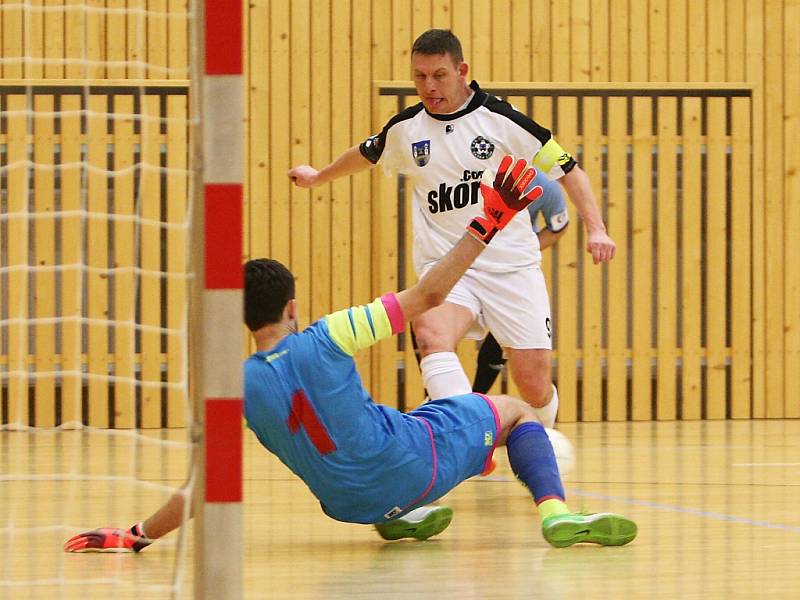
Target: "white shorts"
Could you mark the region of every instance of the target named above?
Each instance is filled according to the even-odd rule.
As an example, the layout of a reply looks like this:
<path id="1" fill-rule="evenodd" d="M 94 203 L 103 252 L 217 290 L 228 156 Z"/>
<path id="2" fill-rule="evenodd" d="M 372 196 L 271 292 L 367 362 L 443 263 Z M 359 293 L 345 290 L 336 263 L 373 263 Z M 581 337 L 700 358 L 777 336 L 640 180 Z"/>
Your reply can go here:
<path id="1" fill-rule="evenodd" d="M 447 297 L 445 301 L 468 308 L 476 319 L 466 337 L 470 339 L 482 339 L 488 330 L 492 333 L 501 346 L 516 349 L 552 349 L 551 332 L 551 315 L 546 283 L 539 265 L 512 272 L 497 273 L 471 269 L 461 278 Z"/>

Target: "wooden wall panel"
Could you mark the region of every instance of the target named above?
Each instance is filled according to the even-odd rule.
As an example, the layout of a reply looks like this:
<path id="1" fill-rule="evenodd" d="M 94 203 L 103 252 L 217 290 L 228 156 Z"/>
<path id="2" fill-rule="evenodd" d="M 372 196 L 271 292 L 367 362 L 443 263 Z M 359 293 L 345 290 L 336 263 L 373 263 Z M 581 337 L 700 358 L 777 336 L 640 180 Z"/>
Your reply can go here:
<path id="1" fill-rule="evenodd" d="M 715 236 L 699 257 L 726 264 L 745 253 L 749 262 L 749 319 L 736 301 L 726 308 L 735 329 L 725 320 L 712 322 L 714 346 L 693 337 L 701 288 L 713 285 L 707 269 L 696 272 L 690 235 L 702 234 L 684 212 L 679 218 L 680 313 L 676 417 L 700 418 L 710 392 L 718 389 L 722 405 L 713 407 L 713 415 L 768 417 L 800 416 L 800 405 L 789 373 L 798 360 L 799 311 L 793 237 L 797 220 L 797 156 L 788 141 L 800 137 L 797 103 L 798 0 L 649 0 L 645 2 L 597 0 L 382 0 L 317 3 L 256 0 L 247 5 L 248 29 L 248 253 L 278 257 L 297 271 L 304 324 L 333 307 L 368 301 L 398 279 L 384 226 L 396 230 L 397 203 L 385 204 L 392 184 L 375 171 L 310 192 L 292 188 L 285 173 L 292 164 L 325 162 L 377 130 L 393 112 L 389 99 L 382 108 L 372 82 L 408 79 L 410 43 L 429 26 L 452 27 L 462 40 L 471 75 L 482 81 L 625 82 L 745 82 L 753 86 L 751 106 L 733 111 L 753 118 L 746 146 L 717 121 L 717 145 L 753 163 L 749 178 L 732 167 L 730 185 L 720 178 L 699 186 L 700 168 L 684 154 L 679 162 L 675 195 L 688 213 L 727 185 L 748 187 L 750 222 L 731 221 L 733 230 L 750 236 L 743 246 Z M 185 78 L 189 44 L 185 4 L 179 0 L 148 2 L 86 1 L 92 12 L 50 10 L 55 6 L 75 7 L 84 3 L 41 0 L 0 6 L 2 78 Z M 607 387 L 604 418 L 626 418 L 627 376 L 609 360 L 612 351 L 626 353 L 637 382 L 632 397 L 643 399 L 637 416 L 648 418 L 646 409 L 644 353 L 631 355 L 624 329 L 608 322 L 603 374 Z M 684 98 L 677 105 L 684 140 L 699 149 L 709 142 L 702 116 L 729 109 L 704 109 L 699 98 Z M 391 378 L 398 358 L 394 343 L 358 358 L 368 384 Z M 89 324 L 91 386 L 106 387 L 110 344 Z M 627 226 L 627 195 L 624 181 L 609 177 L 608 219 Z M 87 226 L 89 260 L 105 269 L 107 260 L 92 242 L 121 229 L 94 218 Z M 110 282 L 89 274 L 86 300 L 98 319 L 110 308 L 100 299 Z M 85 177 L 88 202 L 107 211 L 106 178 L 94 171 Z M 639 193 L 652 186 L 640 174 L 632 197 L 633 239 L 640 238 Z M 558 279 L 567 251 L 582 252 L 575 237 L 565 239 L 549 264 Z M 623 160 L 623 140 L 600 137 L 609 165 Z M 88 138 L 86 158 L 102 170 L 109 167 L 100 143 Z M 101 425 L 108 422 L 108 399 L 91 394 L 90 411 Z M 608 294 L 624 289 L 620 260 L 608 267 Z M 657 414 L 671 415 L 669 387 L 656 389 Z M 603 105 L 604 119 L 619 118 L 625 110 L 610 99 Z M 9 227 L 6 245 L 28 244 L 25 234 Z M 73 305 L 81 299 L 76 283 L 64 272 L 61 290 L 73 289 Z M 648 362 L 666 350 L 657 337 L 646 352 Z M 105 136 L 104 122 L 88 117 L 92 135 Z M 66 322 L 59 325 L 63 344 L 76 338 Z M 63 406 L 79 415 L 76 390 Z M 728 190 L 730 217 L 737 214 L 735 194 Z M 27 348 L 13 359 L 20 369 L 27 360 Z M 15 299 L 14 312 L 27 315 L 28 306 Z M 8 169 L 8 180 L 23 185 L 18 172 Z M 657 228 L 650 235 L 657 248 L 664 243 Z M 744 353 L 752 357 L 747 368 L 734 358 Z M 666 174 L 659 194 L 670 195 Z M 27 401 L 14 403 L 15 411 L 27 411 Z M 6 339 L 20 343 L 9 324 Z M 740 389 L 748 390 L 749 404 L 742 404 Z M 729 371 L 730 390 L 718 373 Z M 575 347 L 575 365 L 586 357 Z M 20 149 L 7 146 L 7 160 Z M 127 8 L 126 12 L 104 12 L 106 8 Z M 475 348 L 461 350 L 470 361 Z M 586 331 L 575 332 L 575 340 L 586 338 Z M 61 222 L 62 233 L 75 225 Z M 556 126 L 549 115 L 541 123 Z M 3 359 L 11 370 L 12 356 Z"/>

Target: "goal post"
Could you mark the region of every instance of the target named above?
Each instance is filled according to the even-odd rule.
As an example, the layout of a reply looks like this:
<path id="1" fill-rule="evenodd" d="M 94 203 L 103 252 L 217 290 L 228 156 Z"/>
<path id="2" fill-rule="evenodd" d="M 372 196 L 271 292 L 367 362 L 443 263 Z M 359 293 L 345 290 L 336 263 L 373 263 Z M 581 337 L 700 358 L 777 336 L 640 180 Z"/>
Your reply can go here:
<path id="1" fill-rule="evenodd" d="M 192 251 L 196 276 L 193 298 L 197 327 L 192 327 L 195 414 L 206 422 L 198 429 L 204 431 L 195 501 L 195 599 L 236 600 L 242 598 L 243 535 L 242 530 L 242 378 L 241 351 L 244 346 L 242 320 L 242 270 L 244 149 L 242 57 L 242 0 L 199 0 L 195 32 L 195 97 L 199 104 L 199 129 L 195 138 L 199 165 L 195 198 L 196 214 L 202 215 L 196 224 Z"/>

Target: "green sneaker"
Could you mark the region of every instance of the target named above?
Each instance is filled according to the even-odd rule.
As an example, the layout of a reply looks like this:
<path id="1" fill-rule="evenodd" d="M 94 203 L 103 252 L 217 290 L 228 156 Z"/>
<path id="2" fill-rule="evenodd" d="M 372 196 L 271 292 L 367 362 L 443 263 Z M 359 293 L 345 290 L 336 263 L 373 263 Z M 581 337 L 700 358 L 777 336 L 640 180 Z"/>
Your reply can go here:
<path id="1" fill-rule="evenodd" d="M 605 546 L 617 546 L 624 545 L 632 541 L 637 536 L 637 527 L 635 522 L 623 516 L 611 513 L 598 513 L 594 514 L 569 514 L 555 515 L 542 520 L 542 531 L 544 538 L 554 547 L 565 547 L 582 542 L 599 544 Z"/>
<path id="2" fill-rule="evenodd" d="M 411 538 L 419 540 L 425 540 L 442 532 L 448 527 L 452 519 L 453 513 L 451 508 L 443 506 L 425 506 L 413 510 L 402 517 L 384 523 L 374 524 L 375 528 L 382 538 L 386 540 L 396 540 L 406 538 Z"/>

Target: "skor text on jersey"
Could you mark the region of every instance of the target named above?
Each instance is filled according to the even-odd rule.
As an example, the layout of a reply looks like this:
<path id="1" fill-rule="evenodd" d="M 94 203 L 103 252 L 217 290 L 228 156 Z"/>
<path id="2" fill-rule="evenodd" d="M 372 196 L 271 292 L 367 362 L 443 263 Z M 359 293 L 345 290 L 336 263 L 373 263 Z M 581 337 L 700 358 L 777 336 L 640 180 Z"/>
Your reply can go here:
<path id="1" fill-rule="evenodd" d="M 440 183 L 438 189 L 430 190 L 427 195 L 428 207 L 431 214 L 435 214 L 463 208 L 469 205 L 476 205 L 480 199 L 480 184 L 483 171 L 477 171 L 463 170 L 461 182 L 454 186 Z"/>

